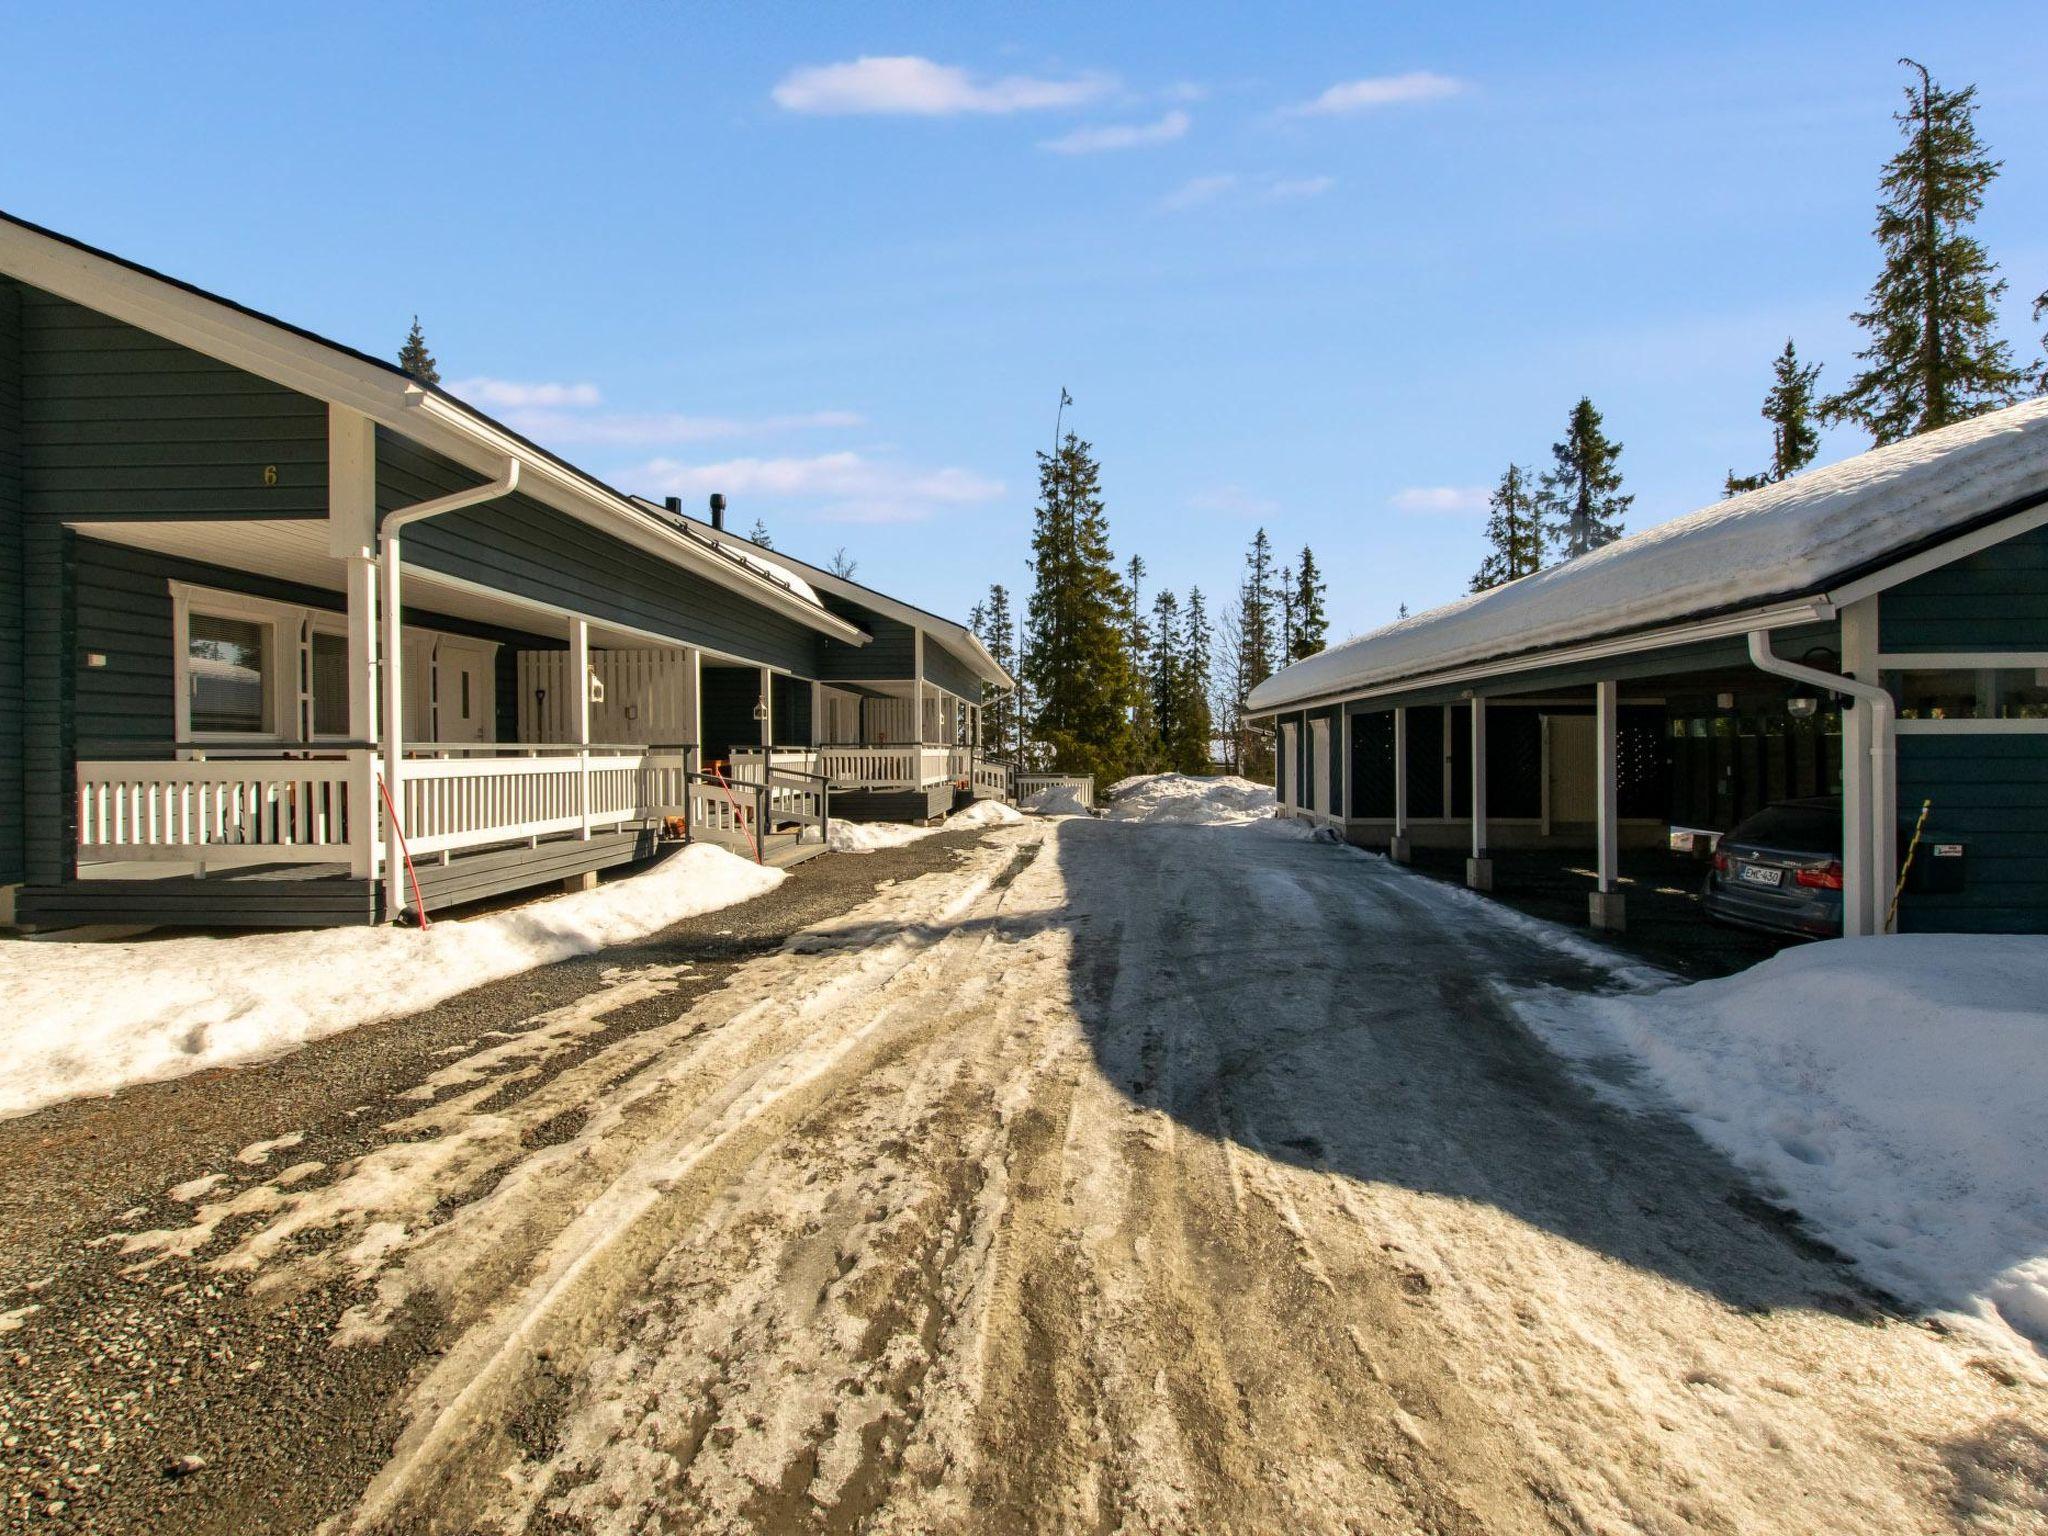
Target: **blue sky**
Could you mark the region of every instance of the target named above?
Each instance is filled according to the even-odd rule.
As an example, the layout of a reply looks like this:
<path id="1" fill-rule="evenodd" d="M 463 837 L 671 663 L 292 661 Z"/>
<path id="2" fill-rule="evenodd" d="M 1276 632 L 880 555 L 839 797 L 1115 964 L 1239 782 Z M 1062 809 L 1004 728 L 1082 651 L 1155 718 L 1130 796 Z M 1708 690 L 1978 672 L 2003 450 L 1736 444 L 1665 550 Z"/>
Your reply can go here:
<path id="1" fill-rule="evenodd" d="M 1841 381 L 1858 340 L 1847 318 L 1873 277 L 1872 201 L 1909 52 L 1949 84 L 1978 83 L 1981 131 L 2007 162 L 1980 230 L 2011 281 L 2006 331 L 2028 357 L 2041 345 L 2026 307 L 2048 283 L 2048 34 L 2036 5 L 1566 6 L 944 7 L 868 3 L 859 7 L 123 6 L 11 8 L 0 78 L 1 206 L 374 352 L 390 353 L 418 310 L 448 380 L 574 460 L 633 491 L 729 494 L 738 527 L 760 516 L 783 547 L 822 561 L 843 544 L 880 587 L 959 614 L 995 579 L 1021 585 L 1035 470 L 1063 384 L 1102 460 L 1117 551 L 1143 553 L 1157 585 L 1229 591 L 1255 525 L 1288 550 L 1312 544 L 1330 577 L 1333 630 L 1348 634 L 1458 594 L 1479 558 L 1483 492 L 1510 459 L 1540 464 L 1582 391 L 1606 412 L 1641 528 L 1713 499 L 1725 471 L 1761 465 L 1769 440 L 1755 410 L 1786 336 Z M 1826 457 L 1863 446 L 1841 431 Z"/>

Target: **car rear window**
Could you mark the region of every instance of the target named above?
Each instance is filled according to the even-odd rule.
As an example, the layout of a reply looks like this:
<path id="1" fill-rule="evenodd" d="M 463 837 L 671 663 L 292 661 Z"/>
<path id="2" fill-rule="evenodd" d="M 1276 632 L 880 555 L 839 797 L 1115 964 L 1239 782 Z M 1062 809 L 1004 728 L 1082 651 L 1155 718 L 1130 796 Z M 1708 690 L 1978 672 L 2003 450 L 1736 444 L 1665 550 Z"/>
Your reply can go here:
<path id="1" fill-rule="evenodd" d="M 1727 836 L 1730 842 L 1751 843 L 1786 851 L 1822 853 L 1839 857 L 1843 849 L 1841 809 L 1837 804 L 1783 803 L 1770 806 L 1736 826 Z"/>

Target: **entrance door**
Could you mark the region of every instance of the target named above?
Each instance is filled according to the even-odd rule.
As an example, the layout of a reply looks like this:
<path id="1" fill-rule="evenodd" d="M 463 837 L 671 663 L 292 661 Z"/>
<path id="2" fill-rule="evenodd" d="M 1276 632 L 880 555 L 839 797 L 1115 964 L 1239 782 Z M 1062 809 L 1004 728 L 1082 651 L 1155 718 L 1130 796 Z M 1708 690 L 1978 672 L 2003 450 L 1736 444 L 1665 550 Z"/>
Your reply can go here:
<path id="1" fill-rule="evenodd" d="M 1284 808 L 1295 808 L 1297 801 L 1297 737 L 1297 723 L 1286 722 L 1281 725 L 1278 752 L 1278 774 L 1280 803 Z"/>
<path id="2" fill-rule="evenodd" d="M 1329 813 L 1333 808 L 1330 792 L 1329 720 L 1318 719 L 1310 722 L 1310 742 L 1311 808 L 1319 813 Z"/>
<path id="3" fill-rule="evenodd" d="M 1556 715 L 1546 718 L 1548 821 L 1555 824 L 1587 824 L 1596 820 L 1595 747 L 1595 720 L 1588 715 Z"/>
<path id="4" fill-rule="evenodd" d="M 495 740 L 495 657 L 492 648 L 443 639 L 436 658 L 436 703 L 438 739 L 453 744 L 487 743 Z"/>

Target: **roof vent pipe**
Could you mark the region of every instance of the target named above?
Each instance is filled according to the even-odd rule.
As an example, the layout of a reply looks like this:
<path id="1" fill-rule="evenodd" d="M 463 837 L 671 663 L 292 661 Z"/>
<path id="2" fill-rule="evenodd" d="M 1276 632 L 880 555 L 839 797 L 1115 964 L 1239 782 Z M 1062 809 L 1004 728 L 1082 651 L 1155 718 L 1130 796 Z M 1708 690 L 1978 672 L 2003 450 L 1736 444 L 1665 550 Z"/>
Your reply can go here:
<path id="1" fill-rule="evenodd" d="M 720 493 L 713 492 L 709 498 L 710 519 L 713 529 L 724 531 L 724 518 L 726 503 L 725 497 Z"/>

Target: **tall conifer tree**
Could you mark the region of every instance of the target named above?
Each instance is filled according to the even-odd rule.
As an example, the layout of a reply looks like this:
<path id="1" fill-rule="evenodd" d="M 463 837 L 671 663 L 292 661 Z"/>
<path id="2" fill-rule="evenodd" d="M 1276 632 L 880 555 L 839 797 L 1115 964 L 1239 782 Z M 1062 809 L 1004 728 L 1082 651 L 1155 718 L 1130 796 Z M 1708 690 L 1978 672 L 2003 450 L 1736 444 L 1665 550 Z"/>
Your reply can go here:
<path id="1" fill-rule="evenodd" d="M 1032 549 L 1034 587 L 1028 604 L 1029 654 L 1022 666 L 1033 696 L 1032 734 L 1047 746 L 1059 770 L 1094 774 L 1105 783 L 1120 777 L 1131 756 L 1130 712 L 1134 691 L 1127 651 L 1126 591 L 1110 548 L 1107 517 L 1091 446 L 1069 432 L 1056 456 L 1039 454 L 1041 485 Z"/>
<path id="2" fill-rule="evenodd" d="M 399 366 L 409 375 L 422 383 L 437 386 L 441 380 L 436 360 L 427 346 L 418 316 L 414 315 L 409 332 L 398 355 Z"/>
<path id="3" fill-rule="evenodd" d="M 772 538 L 763 520 L 757 517 L 747 535 L 748 540 L 763 549 L 772 550 L 774 547 Z"/>
<path id="4" fill-rule="evenodd" d="M 969 623 L 997 664 L 1015 677 L 1018 670 L 1014 621 L 1008 589 L 1000 583 L 992 585 L 985 600 L 974 607 Z M 1017 694 L 984 683 L 982 694 L 984 744 L 995 754 L 1013 759 L 1017 748 Z"/>
<path id="5" fill-rule="evenodd" d="M 1916 61 L 1901 59 L 1920 79 L 1906 88 L 1907 108 L 1894 115 L 1907 142 L 1884 169 L 1875 231 L 1884 259 L 1866 309 L 1852 316 L 1871 342 L 1858 356 L 1866 366 L 1824 404 L 1829 419 L 1857 421 L 1882 445 L 1956 422 L 2015 399 L 2024 380 L 2005 343 L 1995 336 L 1996 305 L 2006 286 L 1984 248 L 1969 232 L 1982 208 L 1984 192 L 2001 168 L 1975 133 L 1975 87 L 1946 91 Z"/>
<path id="6" fill-rule="evenodd" d="M 1270 541 L 1264 529 L 1259 528 L 1247 552 L 1245 576 L 1241 584 L 1237 608 L 1230 625 L 1235 652 L 1228 671 L 1232 694 L 1227 703 L 1227 716 L 1234 739 L 1234 765 L 1238 773 L 1254 779 L 1271 776 L 1271 746 L 1266 734 L 1251 729 L 1244 716 L 1249 693 L 1275 672 L 1276 644 L 1274 602 L 1276 582 Z"/>
<path id="7" fill-rule="evenodd" d="M 1470 591 L 1477 593 L 1533 573 L 1541 567 L 1544 548 L 1542 523 L 1526 470 L 1511 462 L 1490 498 L 1486 535 L 1490 549 L 1470 583 Z"/>
<path id="8" fill-rule="evenodd" d="M 1773 364 L 1774 384 L 1767 394 L 1760 414 L 1773 425 L 1773 453 L 1770 468 L 1757 474 L 1737 476 L 1731 470 L 1725 480 L 1724 495 L 1731 496 L 1780 482 L 1810 463 L 1818 451 L 1819 437 L 1814 387 L 1822 368 L 1819 364 L 1801 365 L 1791 339 Z"/>
<path id="9" fill-rule="evenodd" d="M 1177 679 L 1179 686 L 1174 735 L 1167 748 L 1170 765 L 1178 772 L 1197 774 L 1208 772 L 1212 754 L 1213 716 L 1210 702 L 1212 694 L 1212 633 L 1201 588 L 1190 587 L 1180 634 Z"/>
<path id="10" fill-rule="evenodd" d="M 1131 713 L 1131 746 L 1134 756 L 1127 766 L 1132 771 L 1152 771 L 1156 766 L 1160 733 L 1156 713 L 1156 694 L 1151 681 L 1153 658 L 1149 627 L 1141 603 L 1141 588 L 1146 569 L 1142 556 L 1134 553 L 1124 565 L 1126 661 L 1133 687 L 1133 705 Z"/>
<path id="11" fill-rule="evenodd" d="M 1154 732 L 1155 766 L 1172 769 L 1171 747 L 1179 729 L 1179 715 L 1184 706 L 1184 658 L 1180 655 L 1181 627 L 1179 602 L 1171 589 L 1162 589 L 1154 599 L 1151 616 L 1146 679 L 1151 702 L 1150 716 Z"/>
<path id="12" fill-rule="evenodd" d="M 1304 546 L 1294 568 L 1292 612 L 1293 643 L 1286 657 L 1290 663 L 1321 652 L 1327 643 L 1328 622 L 1326 608 L 1327 587 L 1310 547 Z"/>
<path id="13" fill-rule="evenodd" d="M 1550 536 L 1565 559 L 1576 558 L 1622 536 L 1623 519 L 1634 497 L 1620 493 L 1621 477 L 1616 465 L 1623 446 L 1605 437 L 1602 417 L 1588 397 L 1582 397 L 1571 413 L 1565 439 L 1553 445 L 1554 467 L 1542 476 L 1536 502 Z"/>

